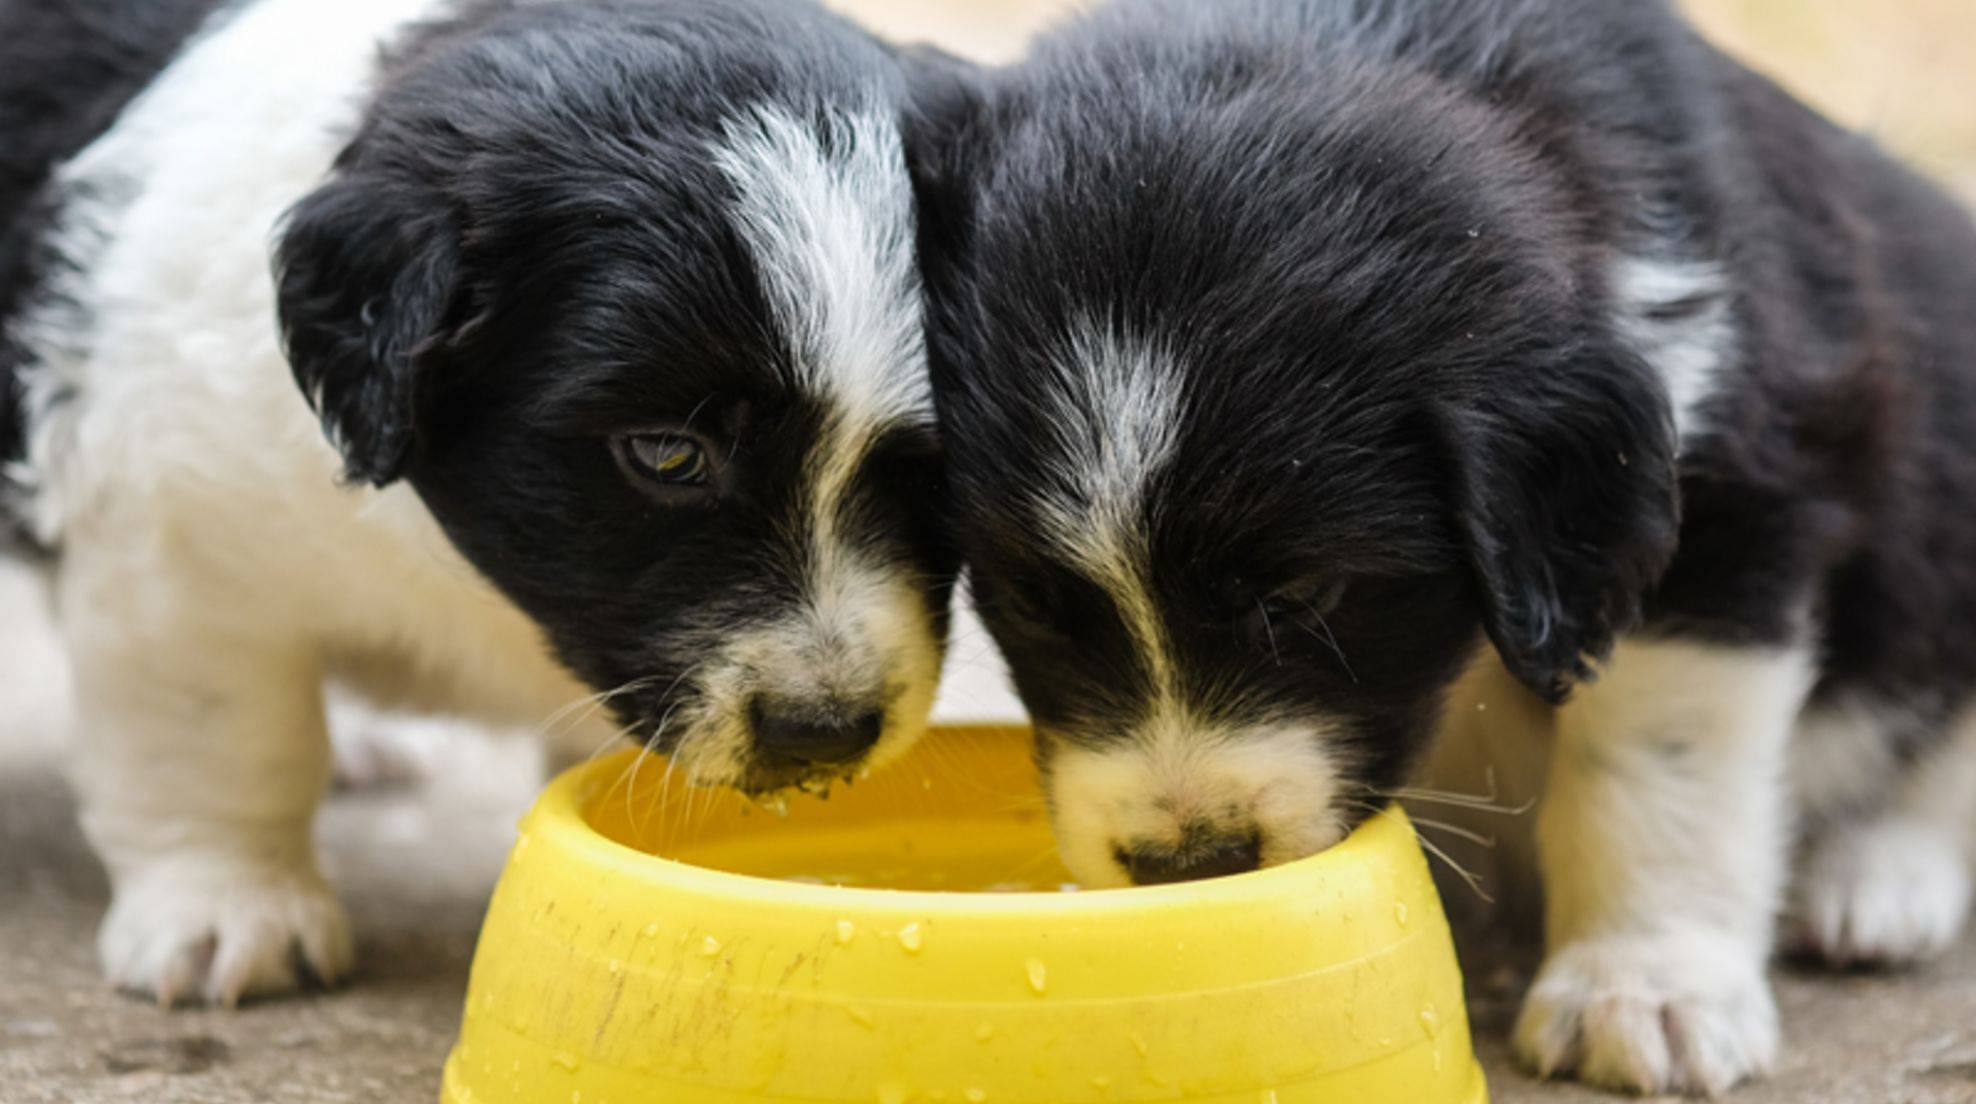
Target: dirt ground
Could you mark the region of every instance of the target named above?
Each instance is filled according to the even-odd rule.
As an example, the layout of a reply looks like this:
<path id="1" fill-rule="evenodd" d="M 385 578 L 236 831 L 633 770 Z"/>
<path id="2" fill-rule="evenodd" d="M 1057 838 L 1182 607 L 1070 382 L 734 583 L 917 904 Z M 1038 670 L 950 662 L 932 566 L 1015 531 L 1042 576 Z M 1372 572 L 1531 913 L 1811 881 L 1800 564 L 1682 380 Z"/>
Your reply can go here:
<path id="1" fill-rule="evenodd" d="M 62 772 L 65 677 L 30 581 L 12 569 L 0 569 L 0 1104 L 355 1102 L 390 1104 L 434 1099 L 440 1063 L 452 1039 L 480 911 L 537 775 L 535 751 L 518 741 L 441 728 L 429 734 L 428 751 L 447 768 L 420 789 L 337 796 L 326 809 L 319 832 L 330 875 L 342 888 L 356 923 L 364 966 L 352 987 L 332 995 L 261 1003 L 238 1012 L 162 1011 L 104 990 L 92 962 L 92 935 L 107 895 L 102 873 L 80 839 Z M 1850 124 L 1865 127 L 1933 173 L 1976 198 L 1976 2 L 1960 0 L 1693 0 L 1688 5 L 1713 36 Z M 1775 1078 L 1735 1094 L 1737 1104 L 1953 1104 L 1976 1101 L 1976 940 L 1947 962 L 1910 976 L 1779 974 L 1789 1049 Z M 1061 0 L 854 0 L 843 5 L 901 38 L 929 37 L 986 59 L 1012 56 L 1036 21 L 1068 6 Z M 1568 1087 L 1537 1085 L 1508 1067 L 1501 1044 L 1520 983 L 1514 970 L 1480 963 L 1469 974 L 1477 1039 L 1499 1104 L 1557 1104 L 1610 1098 Z"/>

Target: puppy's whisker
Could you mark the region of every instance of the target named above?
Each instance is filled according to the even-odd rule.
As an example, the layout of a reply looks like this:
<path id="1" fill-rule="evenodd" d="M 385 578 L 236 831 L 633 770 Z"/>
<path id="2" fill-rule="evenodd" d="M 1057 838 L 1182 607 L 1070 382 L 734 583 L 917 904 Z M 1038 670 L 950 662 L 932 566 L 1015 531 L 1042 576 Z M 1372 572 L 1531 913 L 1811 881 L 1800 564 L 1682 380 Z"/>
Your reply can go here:
<path id="1" fill-rule="evenodd" d="M 1307 603 L 1303 606 L 1316 620 L 1324 633 L 1317 638 L 1324 641 L 1337 658 L 1347 674 L 1356 686 L 1360 682 L 1328 622 L 1323 615 Z M 1312 632 L 1313 637 L 1319 635 Z"/>
<path id="2" fill-rule="evenodd" d="M 1494 849 L 1498 843 L 1496 837 L 1447 822 L 1410 814 L 1409 819 L 1417 827 L 1436 830 L 1445 833 L 1487 849 Z"/>
<path id="3" fill-rule="evenodd" d="M 662 716 L 649 737 L 641 742 L 640 750 L 634 759 L 630 772 L 630 782 L 626 794 L 626 813 L 640 839 L 644 838 L 644 830 L 631 804 L 631 796 L 636 787 L 638 772 L 643 763 L 653 752 L 655 746 L 661 738 L 671 718 L 678 707 L 676 702 Z M 668 772 L 661 780 L 658 801 L 664 802 L 664 785 L 670 778 L 670 767 L 673 757 L 667 756 Z"/>
<path id="4" fill-rule="evenodd" d="M 1383 792 L 1379 795 L 1391 799 L 1502 815 L 1517 816 L 1528 814 L 1537 804 L 1536 799 L 1532 798 L 1516 805 L 1501 804 L 1454 794 L 1445 794 L 1406 788 L 1400 788 Z"/>
<path id="5" fill-rule="evenodd" d="M 1489 766 L 1484 773 L 1485 794 L 1469 794 L 1427 787 L 1400 787 L 1377 793 L 1384 798 L 1442 805 L 1448 807 L 1512 815 L 1524 815 L 1536 806 L 1536 799 L 1532 798 L 1514 806 L 1502 804 L 1495 769 Z"/>
<path id="6" fill-rule="evenodd" d="M 1432 859 L 1438 859 L 1460 878 L 1477 897 L 1490 905 L 1496 901 L 1484 888 L 1484 881 L 1480 876 L 1464 867 L 1441 846 L 1417 828 L 1414 835 L 1425 853 Z M 1433 820 L 1423 821 L 1410 815 L 1408 819 L 1418 826 L 1424 826 L 1446 831 L 1481 846 L 1493 848 L 1497 841 L 1470 832 L 1466 829 Z M 1345 798 L 1343 803 L 1375 815 L 1385 811 L 1385 807 L 1367 801 Z"/>
<path id="7" fill-rule="evenodd" d="M 1464 867 L 1439 845 L 1423 833 L 1416 832 L 1416 838 L 1426 853 L 1440 861 L 1462 880 L 1479 899 L 1488 904 L 1496 904 L 1495 899 L 1484 887 L 1483 878 Z"/>
<path id="8" fill-rule="evenodd" d="M 579 710 L 585 710 L 569 727 L 580 725 L 605 704 L 619 696 L 631 692 L 655 679 L 659 676 L 645 676 L 630 680 L 615 688 L 578 697 L 559 708 L 542 721 L 535 734 L 538 738 L 553 735 L 560 731 L 557 726 Z"/>

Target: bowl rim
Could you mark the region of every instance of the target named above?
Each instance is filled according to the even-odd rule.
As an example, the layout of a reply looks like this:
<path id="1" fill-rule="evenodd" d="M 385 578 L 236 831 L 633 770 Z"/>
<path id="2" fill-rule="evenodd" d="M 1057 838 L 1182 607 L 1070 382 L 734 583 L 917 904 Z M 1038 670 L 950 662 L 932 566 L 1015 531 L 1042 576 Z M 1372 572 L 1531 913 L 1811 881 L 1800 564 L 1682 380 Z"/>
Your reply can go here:
<path id="1" fill-rule="evenodd" d="M 833 913 L 910 912 L 925 919 L 1028 916 L 1043 919 L 1087 919 L 1120 913 L 1237 908 L 1299 897 L 1326 879 L 1369 862 L 1386 864 L 1399 847 L 1412 848 L 1415 832 L 1401 807 L 1394 802 L 1358 824 L 1346 838 L 1313 856 L 1248 873 L 1167 885 L 1096 888 L 1070 892 L 1043 890 L 995 892 L 840 886 L 789 881 L 707 867 L 634 848 L 599 831 L 584 815 L 601 775 L 638 751 L 634 747 L 572 768 L 550 782 L 521 823 L 521 838 L 538 837 L 587 864 L 606 867 L 657 889 L 711 899 Z"/>

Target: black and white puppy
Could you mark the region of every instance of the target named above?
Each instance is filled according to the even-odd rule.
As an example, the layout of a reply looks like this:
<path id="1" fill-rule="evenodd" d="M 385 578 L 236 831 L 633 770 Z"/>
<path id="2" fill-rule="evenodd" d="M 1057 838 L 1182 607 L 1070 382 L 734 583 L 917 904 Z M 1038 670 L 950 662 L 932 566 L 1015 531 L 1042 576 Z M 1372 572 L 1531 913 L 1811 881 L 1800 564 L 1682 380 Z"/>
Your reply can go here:
<path id="1" fill-rule="evenodd" d="M 1833 957 L 1907 958 L 1940 948 L 1967 911 L 1976 717 L 1976 232 L 1948 199 L 1702 42 L 1661 0 L 1133 0 L 1070 23 L 982 92 L 945 104 L 959 137 L 925 167 L 935 376 L 960 540 L 983 612 L 1037 721 L 1060 844 L 1076 875 L 1098 885 L 1191 878 L 1299 858 L 1338 840 L 1422 765 L 1453 685 L 1472 662 L 1496 663 L 1556 708 L 1538 836 L 1551 951 L 1516 1033 L 1528 1063 L 1624 1089 L 1716 1091 L 1766 1067 L 1778 1038 L 1764 967 L 1801 823 L 1807 934 Z"/>
<path id="2" fill-rule="evenodd" d="M 223 1002 L 345 972 L 352 956 L 345 918 L 315 868 L 310 821 L 327 776 L 321 685 L 329 675 L 417 703 L 529 724 L 596 688 L 629 735 L 667 753 L 695 781 L 758 792 L 822 783 L 888 759 L 922 731 L 938 674 L 954 558 L 942 538 L 910 183 L 901 137 L 908 75 L 897 58 L 844 21 L 796 0 L 573 0 L 569 2 L 244 0 L 223 6 L 34 0 L 7 10 L 37 26 L 38 40 L 0 30 L 0 68 L 37 56 L 45 111 L 0 138 L 12 175 L 46 179 L 9 197 L 5 292 L 11 512 L 46 550 L 76 683 L 78 772 L 85 824 L 115 883 L 100 950 L 113 980 L 168 1002 L 192 995 Z"/>

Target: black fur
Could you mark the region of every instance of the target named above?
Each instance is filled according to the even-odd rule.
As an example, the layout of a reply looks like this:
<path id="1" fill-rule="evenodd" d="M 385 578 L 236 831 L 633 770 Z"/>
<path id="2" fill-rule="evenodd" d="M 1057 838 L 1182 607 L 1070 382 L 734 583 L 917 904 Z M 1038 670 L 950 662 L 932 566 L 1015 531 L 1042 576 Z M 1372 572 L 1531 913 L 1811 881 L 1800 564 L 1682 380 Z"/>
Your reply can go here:
<path id="1" fill-rule="evenodd" d="M 18 381 L 28 354 L 5 325 L 32 299 L 55 259 L 41 245 L 58 203 L 47 191 L 54 166 L 76 153 L 111 124 L 123 106 L 162 69 L 190 35 L 221 6 L 223 0 L 8 0 L 0 6 L 0 149 L 0 466 L 21 459 L 26 429 Z M 0 545 L 10 536 L 14 523 L 8 516 L 5 477 L 0 471 Z"/>
<path id="2" fill-rule="evenodd" d="M 771 316 L 759 274 L 728 212 L 733 190 L 712 159 L 725 127 L 752 103 L 776 103 L 805 119 L 886 100 L 904 111 L 906 81 L 885 48 L 847 23 L 810 5 L 774 0 L 586 0 L 580 3 L 480 5 L 458 20 L 427 27 L 388 59 L 385 86 L 329 183 L 294 207 L 279 245 L 280 310 L 293 369 L 345 456 L 349 478 L 380 484 L 407 477 L 462 551 L 544 627 L 567 664 L 598 687 L 640 681 L 611 704 L 638 735 L 655 738 L 681 678 L 723 634 L 781 615 L 801 586 L 805 462 L 829 412 L 792 383 L 789 340 Z M 849 526 L 867 556 L 924 582 L 930 615 L 942 625 L 954 560 L 938 522 L 939 470 L 931 427 L 890 430 L 861 467 Z M 664 426 L 688 427 L 713 445 L 724 466 L 719 495 L 671 503 L 627 483 L 605 442 L 615 435 Z"/>
<path id="3" fill-rule="evenodd" d="M 1146 708 L 1146 673 L 1106 596 L 1038 542 L 1027 496 L 1064 478 L 1039 448 L 1080 325 L 1129 334 L 1163 351 L 1185 386 L 1174 457 L 1152 478 L 1146 536 L 1157 598 L 1194 707 L 1237 717 L 1344 716 L 1357 783 L 1369 794 L 1394 786 L 1426 747 L 1441 692 L 1484 634 L 1523 682 L 1555 702 L 1629 630 L 1752 643 L 1784 641 L 1812 618 L 1824 637 L 1823 695 L 1859 692 L 1924 702 L 1938 722 L 1976 690 L 1976 242 L 1965 215 L 1859 138 L 1840 132 L 1702 42 L 1660 0 L 1230 0 L 1126 0 L 1043 38 L 1033 58 L 937 105 L 952 141 L 922 164 L 938 392 L 952 459 L 956 521 L 989 622 L 1035 715 L 1062 739 L 1112 739 Z M 1698 435 L 1677 449 L 1666 389 L 1617 324 L 1613 264 L 1623 255 L 1718 264 L 1739 343 Z M 1723 302 L 1659 303 L 1653 317 L 1673 324 Z M 1323 617 L 1305 599 L 1341 584 L 1343 600 Z"/>

